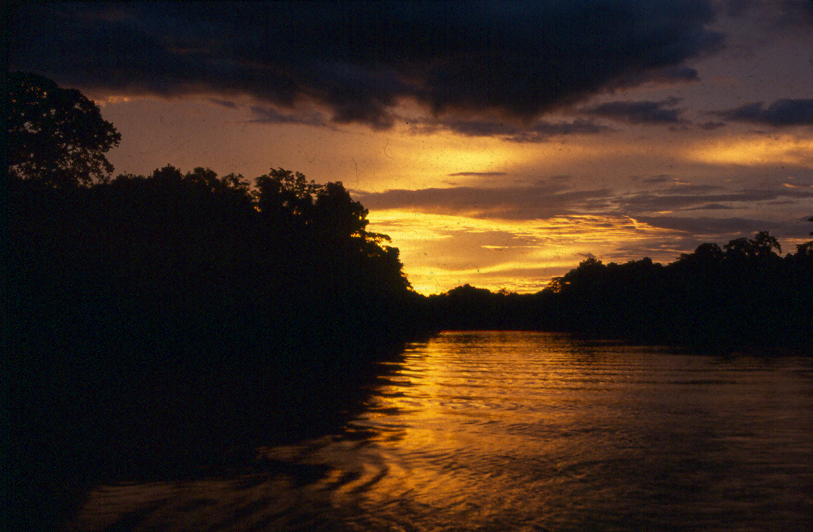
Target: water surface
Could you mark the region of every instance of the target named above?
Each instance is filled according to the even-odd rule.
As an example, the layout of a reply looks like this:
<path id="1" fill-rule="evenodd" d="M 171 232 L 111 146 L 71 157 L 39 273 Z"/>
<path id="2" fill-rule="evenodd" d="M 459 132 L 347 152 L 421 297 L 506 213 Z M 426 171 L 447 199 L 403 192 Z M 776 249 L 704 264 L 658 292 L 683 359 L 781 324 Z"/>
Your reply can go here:
<path id="1" fill-rule="evenodd" d="M 260 466 L 251 470 L 180 482 L 123 483 L 97 486 L 68 528 L 74 530 L 350 530 L 354 531 L 549 530 L 813 530 L 813 358 L 709 357 L 660 348 L 579 342 L 556 334 L 510 332 L 451 332 L 408 347 L 399 361 L 385 363 L 362 411 L 341 433 L 292 445 L 257 449 Z"/>

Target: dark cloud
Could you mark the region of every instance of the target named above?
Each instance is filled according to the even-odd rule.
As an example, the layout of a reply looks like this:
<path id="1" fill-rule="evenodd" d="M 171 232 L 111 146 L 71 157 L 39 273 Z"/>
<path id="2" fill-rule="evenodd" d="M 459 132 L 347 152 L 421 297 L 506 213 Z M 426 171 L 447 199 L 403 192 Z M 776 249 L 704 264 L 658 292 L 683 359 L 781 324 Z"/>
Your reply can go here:
<path id="1" fill-rule="evenodd" d="M 424 119 L 411 122 L 411 130 L 416 133 L 426 134 L 438 131 L 450 131 L 470 137 L 499 137 L 505 140 L 522 143 L 529 143 L 544 142 L 556 137 L 581 134 L 595 134 L 610 131 L 609 127 L 597 123 L 592 120 L 577 119 L 571 122 L 556 122 L 538 121 L 531 125 L 524 125 L 506 121 L 483 120 L 473 119 L 450 119 L 436 120 Z"/>
<path id="2" fill-rule="evenodd" d="M 713 217 L 646 216 L 638 216 L 636 220 L 659 228 L 680 231 L 687 234 L 687 241 L 682 247 L 690 250 L 701 243 L 706 242 L 712 242 L 723 244 L 734 238 L 742 236 L 752 237 L 757 231 L 768 231 L 779 238 L 799 238 L 799 228 L 801 224 L 795 220 L 779 223 L 763 219 L 736 217 L 723 218 Z"/>
<path id="3" fill-rule="evenodd" d="M 650 185 L 654 185 L 666 183 L 671 183 L 677 180 L 675 176 L 668 174 L 660 174 L 653 176 L 646 177 L 638 176 L 634 176 L 631 178 L 635 181 L 639 181 L 642 183 Z"/>
<path id="4" fill-rule="evenodd" d="M 720 191 L 716 193 L 708 193 L 719 187 L 700 187 L 678 187 L 668 191 L 646 192 L 623 195 L 618 200 L 618 205 L 621 210 L 628 213 L 646 213 L 681 210 L 694 210 L 700 208 L 709 208 L 707 204 L 720 204 L 720 208 L 729 203 L 742 203 L 749 204 L 772 201 L 782 197 L 792 197 L 797 199 L 808 198 L 813 198 L 813 191 L 794 189 L 779 187 L 760 189 L 750 189 L 739 191 Z"/>
<path id="5" fill-rule="evenodd" d="M 805 29 L 805 26 L 808 30 L 813 23 L 813 1 L 783 0 L 781 4 L 783 11 L 783 15 L 779 23 L 788 26 L 796 26 Z"/>
<path id="6" fill-rule="evenodd" d="M 669 174 L 662 174 L 658 175 L 644 178 L 640 178 L 640 182 L 649 185 L 658 185 L 668 183 L 674 184 L 679 180 L 676 176 Z"/>
<path id="7" fill-rule="evenodd" d="M 506 137 L 510 140 L 518 142 L 536 142 L 546 140 L 552 137 L 565 135 L 588 134 L 596 134 L 610 130 L 609 127 L 598 124 L 591 120 L 584 120 L 578 119 L 571 122 L 561 122 L 557 123 L 549 122 L 540 122 L 530 127 L 519 133 Z"/>
<path id="8" fill-rule="evenodd" d="M 251 106 L 251 111 L 254 117 L 250 122 L 276 124 L 296 124 L 316 126 L 326 126 L 329 120 L 318 112 L 304 113 L 296 113 L 282 114 L 273 107 Z"/>
<path id="9" fill-rule="evenodd" d="M 764 26 L 775 28 L 802 27 L 813 23 L 813 1 L 807 0 L 776 0 L 767 2 L 758 0 L 717 0 L 723 10 L 732 17 L 741 17 L 750 16 L 758 18 Z"/>
<path id="10" fill-rule="evenodd" d="M 371 209 L 401 209 L 446 214 L 463 215 L 481 218 L 521 220 L 542 219 L 565 214 L 582 214 L 586 211 L 597 211 L 605 208 L 610 191 L 606 189 L 583 191 L 567 191 L 567 185 L 541 182 L 535 185 L 509 188 L 470 187 L 431 188 L 415 190 L 396 189 L 378 193 L 354 192 L 353 197 Z"/>
<path id="11" fill-rule="evenodd" d="M 721 36 L 707 28 L 715 13 L 709 0 L 577 0 L 542 2 L 364 2 L 169 2 L 20 4 L 12 14 L 9 56 L 11 69 L 43 73 L 61 83 L 91 91 L 174 96 L 205 92 L 221 95 L 246 94 L 272 105 L 292 109 L 303 100 L 328 108 L 332 120 L 339 123 L 358 122 L 385 129 L 394 123 L 393 108 L 404 97 L 425 105 L 436 117 L 448 116 L 459 111 L 477 114 L 487 111 L 527 120 L 609 89 L 651 82 L 681 82 L 697 80 L 697 72 L 685 65 L 685 61 L 720 48 Z M 538 130 L 530 138 L 549 134 Z"/>
<path id="12" fill-rule="evenodd" d="M 765 108 L 763 102 L 754 102 L 736 108 L 714 113 L 728 120 L 739 121 L 782 127 L 789 126 L 806 126 L 813 125 L 813 99 L 778 99 Z"/>
<path id="13" fill-rule="evenodd" d="M 720 2 L 724 7 L 728 15 L 735 17 L 742 17 L 753 11 L 760 6 L 756 0 L 724 0 Z"/>
<path id="14" fill-rule="evenodd" d="M 580 110 L 585 114 L 633 124 L 663 124 L 672 125 L 686 122 L 679 117 L 682 110 L 674 107 L 680 100 L 675 98 L 670 98 L 663 101 L 623 101 L 609 102 Z"/>
<path id="15" fill-rule="evenodd" d="M 567 183 L 553 180 L 542 180 L 534 184 L 512 188 L 462 186 L 443 188 L 430 188 L 415 190 L 397 189 L 374 193 L 354 191 L 353 196 L 371 210 L 400 209 L 443 214 L 461 215 L 490 219 L 521 220 L 543 219 L 566 215 L 597 214 L 648 218 L 666 212 L 681 220 L 678 215 L 702 210 L 717 211 L 752 208 L 756 205 L 788 200 L 796 203 L 813 197 L 813 188 L 793 188 L 777 185 L 741 190 L 729 190 L 713 185 L 677 185 L 658 190 L 624 194 L 608 189 L 572 190 Z"/>
<path id="16" fill-rule="evenodd" d="M 709 130 L 709 131 L 721 128 L 726 126 L 727 125 L 723 122 L 722 122 L 709 121 L 698 125 L 700 128 L 705 130 Z"/>
<path id="17" fill-rule="evenodd" d="M 688 208 L 687 210 L 730 210 L 735 208 L 731 206 L 719 203 L 705 203 L 707 204 L 702 204 L 695 207 Z"/>
<path id="18" fill-rule="evenodd" d="M 627 73 L 621 76 L 614 82 L 614 86 L 620 88 L 634 87 L 647 82 L 665 85 L 671 85 L 679 83 L 692 83 L 700 81 L 700 76 L 696 69 L 683 65 L 677 66 L 665 67 L 643 72 L 639 71 L 635 71 Z"/>
<path id="19" fill-rule="evenodd" d="M 216 98 L 210 98 L 209 101 L 217 105 L 231 109 L 235 109 L 238 108 L 238 104 L 233 101 L 229 100 L 224 100 Z"/>

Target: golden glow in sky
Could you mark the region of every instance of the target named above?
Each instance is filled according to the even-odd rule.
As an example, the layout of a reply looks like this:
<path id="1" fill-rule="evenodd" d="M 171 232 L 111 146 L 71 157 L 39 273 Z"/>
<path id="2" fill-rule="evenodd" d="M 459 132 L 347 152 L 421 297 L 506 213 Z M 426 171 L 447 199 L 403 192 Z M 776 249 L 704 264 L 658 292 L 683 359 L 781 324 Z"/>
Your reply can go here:
<path id="1" fill-rule="evenodd" d="M 764 225 L 743 226 L 733 222 L 716 233 L 706 222 L 691 223 L 695 219 L 721 215 L 723 220 L 745 216 L 744 206 L 749 205 L 748 216 L 758 219 L 790 219 L 800 224 L 811 208 L 803 202 L 784 202 L 772 190 L 807 191 L 813 182 L 813 142 L 799 134 L 757 134 L 731 127 L 696 135 L 691 131 L 665 131 L 656 136 L 651 127 L 619 128 L 605 135 L 572 135 L 534 143 L 494 137 L 469 137 L 449 131 L 421 133 L 403 125 L 378 133 L 358 125 L 344 125 L 332 130 L 305 125 L 255 123 L 245 107 L 230 108 L 203 100 L 167 101 L 156 98 L 120 98 L 107 101 L 102 114 L 117 126 L 123 138 L 120 148 L 109 157 L 120 172 L 146 173 L 170 163 L 187 171 L 196 166 L 209 166 L 222 175 L 233 171 L 253 178 L 277 167 L 301 171 L 316 182 L 341 181 L 369 210 L 370 230 L 390 235 L 414 289 L 425 294 L 444 292 L 466 283 L 492 290 L 536 292 L 592 254 L 605 262 L 624 262 L 648 256 L 658 262 L 670 262 L 704 241 L 723 243 L 731 238 L 731 228 L 741 235 L 763 229 Z M 751 195 L 737 196 L 741 191 L 764 187 L 765 176 L 776 168 L 776 186 L 764 192 L 764 208 L 756 208 Z M 397 204 L 398 191 L 425 193 L 400 205 L 378 205 L 364 194 L 389 194 Z M 448 200 L 434 198 L 430 190 L 462 191 Z M 666 226 L 652 216 L 672 216 Z M 770 217 L 763 215 L 770 202 L 776 203 Z M 738 170 L 744 166 L 756 169 L 751 174 Z"/>
<path id="2" fill-rule="evenodd" d="M 558 217 L 544 220 L 510 221 L 489 220 L 460 216 L 430 214 L 396 210 L 370 212 L 371 230 L 392 236 L 392 245 L 399 248 L 406 272 L 415 290 L 423 294 L 441 293 L 466 283 L 496 291 L 502 289 L 520 293 L 536 292 L 544 288 L 552 278 L 562 275 L 590 255 L 604 256 L 611 255 L 616 242 L 623 242 L 654 245 L 667 238 L 670 232 L 622 217 L 600 216 L 578 216 Z M 663 253 L 668 256 L 678 254 L 676 250 L 664 249 Z"/>
<path id="3" fill-rule="evenodd" d="M 809 137 L 801 137 L 793 135 L 775 133 L 770 135 L 766 134 L 758 136 L 729 137 L 693 146 L 689 152 L 689 157 L 699 161 L 714 164 L 761 165 L 772 164 L 780 161 L 789 165 L 809 166 L 813 165 L 813 140 Z"/>
<path id="4" fill-rule="evenodd" d="M 720 243 L 766 230 L 779 239 L 786 252 L 809 237 L 813 200 L 813 58 L 813 8 L 809 2 L 675 2 L 672 9 L 641 9 L 638 1 L 618 0 L 619 11 L 635 31 L 622 34 L 604 2 L 575 2 L 563 18 L 560 3 L 478 3 L 461 9 L 457 3 L 393 4 L 304 3 L 305 10 L 283 2 L 168 5 L 157 3 L 29 3 L 18 9 L 9 56 L 12 69 L 49 76 L 62 86 L 78 88 L 102 105 L 102 114 L 122 133 L 121 145 L 108 154 L 118 173 L 148 174 L 169 164 L 186 171 L 206 166 L 220 175 L 237 173 L 251 179 L 277 167 L 300 172 L 319 183 L 340 181 L 369 211 L 370 230 L 391 235 L 413 287 L 421 293 L 443 292 L 466 283 L 489 289 L 534 292 L 592 255 L 607 263 L 647 258 L 668 263 L 704 242 Z M 285 17 L 284 28 L 267 23 Z"/>

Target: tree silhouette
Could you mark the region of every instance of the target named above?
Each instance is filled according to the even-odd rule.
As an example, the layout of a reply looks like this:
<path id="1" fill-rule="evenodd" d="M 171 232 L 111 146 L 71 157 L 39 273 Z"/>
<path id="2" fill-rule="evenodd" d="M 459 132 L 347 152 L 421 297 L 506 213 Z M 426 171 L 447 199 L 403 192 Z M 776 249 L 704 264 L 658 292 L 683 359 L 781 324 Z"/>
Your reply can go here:
<path id="1" fill-rule="evenodd" d="M 308 181 L 302 173 L 279 168 L 271 169 L 269 173 L 256 178 L 254 195 L 258 211 L 268 220 L 272 223 L 285 226 L 289 230 L 300 229 L 309 224 L 312 216 L 313 204 L 313 198 L 320 187 L 313 181 Z"/>
<path id="2" fill-rule="evenodd" d="M 723 247 L 726 258 L 737 260 L 760 258 L 776 257 L 774 250 L 781 252 L 781 247 L 776 238 L 772 236 L 767 231 L 763 231 L 756 234 L 754 239 L 740 238 L 731 241 Z"/>
<path id="3" fill-rule="evenodd" d="M 7 92 L 8 110 L 8 173 L 24 178 L 35 179 L 60 187 L 88 184 L 95 180 L 105 181 L 114 169 L 104 155 L 111 148 L 118 145 L 121 137 L 112 124 L 102 118 L 98 106 L 77 90 L 60 88 L 51 80 L 34 74 L 10 72 Z"/>
<path id="4" fill-rule="evenodd" d="M 690 264 L 698 268 L 708 268 L 720 264 L 724 256 L 723 250 L 715 243 L 703 243 L 697 247 L 693 253 L 689 254 L 682 254 L 679 259 L 679 263 L 686 265 Z"/>
<path id="5" fill-rule="evenodd" d="M 368 212 L 360 203 L 353 200 L 340 181 L 327 184 L 318 191 L 315 205 L 316 209 L 316 222 L 321 230 L 336 238 L 345 239 L 351 237 L 366 237 L 371 235 L 364 230 L 368 224 L 367 218 Z M 388 241 L 388 237 L 383 237 Z"/>
<path id="6" fill-rule="evenodd" d="M 774 249 L 781 254 L 781 247 L 777 239 L 770 235 L 768 231 L 762 231 L 757 233 L 753 241 L 757 251 L 757 256 L 768 256 L 772 254 Z"/>

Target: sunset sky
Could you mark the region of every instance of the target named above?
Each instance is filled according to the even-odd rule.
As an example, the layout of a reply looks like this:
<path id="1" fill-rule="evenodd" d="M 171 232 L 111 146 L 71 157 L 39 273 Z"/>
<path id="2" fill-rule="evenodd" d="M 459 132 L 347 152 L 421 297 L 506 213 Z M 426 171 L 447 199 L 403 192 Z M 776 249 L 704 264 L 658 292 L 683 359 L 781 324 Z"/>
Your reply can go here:
<path id="1" fill-rule="evenodd" d="M 592 254 L 606 263 L 650 258 L 666 264 L 704 241 L 722 243 L 768 229 L 789 253 L 811 236 L 813 208 L 813 0 L 554 0 L 544 2 L 208 3 L 188 2 L 23 4 L 10 12 L 9 70 L 42 74 L 95 100 L 123 137 L 120 145 L 108 154 L 118 173 L 148 174 L 168 163 L 187 171 L 199 166 L 252 178 L 278 167 L 301 172 L 317 182 L 341 181 L 369 211 L 370 230 L 390 234 L 414 289 L 426 294 L 443 292 L 466 283 L 493 290 L 536 292 Z"/>

